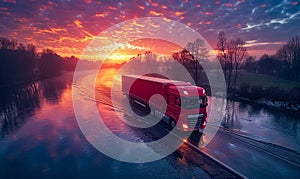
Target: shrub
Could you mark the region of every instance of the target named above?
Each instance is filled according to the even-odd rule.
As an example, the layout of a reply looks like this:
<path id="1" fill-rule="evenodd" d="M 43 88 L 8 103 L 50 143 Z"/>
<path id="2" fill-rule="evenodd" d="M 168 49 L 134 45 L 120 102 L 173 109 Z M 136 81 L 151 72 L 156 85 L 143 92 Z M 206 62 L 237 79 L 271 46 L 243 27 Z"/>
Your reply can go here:
<path id="1" fill-rule="evenodd" d="M 287 96 L 286 92 L 278 87 L 270 87 L 266 89 L 264 93 L 264 97 L 271 100 L 283 101 L 287 100 Z"/>
<path id="2" fill-rule="evenodd" d="M 295 87 L 291 89 L 287 95 L 289 99 L 289 101 L 295 104 L 299 104 L 300 102 L 300 87 Z"/>
<path id="3" fill-rule="evenodd" d="M 253 86 L 250 88 L 250 92 L 249 97 L 251 99 L 257 100 L 255 99 L 261 99 L 263 96 L 264 91 L 263 90 L 262 86 L 258 85 L 260 86 Z"/>
<path id="4" fill-rule="evenodd" d="M 248 97 L 249 95 L 250 89 L 250 85 L 246 83 L 242 83 L 240 87 L 239 86 L 239 91 L 240 95 L 244 97 Z"/>

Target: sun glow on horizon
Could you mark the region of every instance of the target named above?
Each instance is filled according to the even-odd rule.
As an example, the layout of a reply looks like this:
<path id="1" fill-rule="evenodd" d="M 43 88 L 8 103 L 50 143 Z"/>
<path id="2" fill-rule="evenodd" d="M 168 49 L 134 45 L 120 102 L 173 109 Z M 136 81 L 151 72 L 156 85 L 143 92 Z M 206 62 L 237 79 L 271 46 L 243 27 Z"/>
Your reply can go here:
<path id="1" fill-rule="evenodd" d="M 158 58 L 162 56 L 169 57 L 175 52 L 177 52 L 183 49 L 183 48 L 178 45 L 168 41 L 159 39 L 142 38 L 137 40 L 129 42 L 130 43 L 124 44 L 116 44 L 115 46 L 111 47 L 103 47 L 101 48 L 108 49 L 112 49 L 118 46 L 120 47 L 116 49 L 118 50 L 113 51 L 106 59 L 100 59 L 96 57 L 96 53 L 95 56 L 89 56 L 81 57 L 81 59 L 90 60 L 102 60 L 100 61 L 109 60 L 110 62 L 114 61 L 119 62 L 129 61 L 132 58 L 137 56 L 145 54 L 146 52 L 150 52 L 156 55 L 157 55 Z"/>

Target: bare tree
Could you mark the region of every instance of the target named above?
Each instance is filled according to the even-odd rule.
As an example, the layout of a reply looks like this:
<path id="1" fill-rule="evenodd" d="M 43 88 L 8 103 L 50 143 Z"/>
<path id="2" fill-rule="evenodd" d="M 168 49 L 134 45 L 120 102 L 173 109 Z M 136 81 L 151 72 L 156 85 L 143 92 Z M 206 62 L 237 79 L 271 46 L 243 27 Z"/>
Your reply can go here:
<path id="1" fill-rule="evenodd" d="M 216 50 L 218 51 L 217 57 L 219 61 L 223 67 L 224 73 L 224 75 L 226 75 L 227 69 L 227 62 L 228 60 L 227 55 L 227 51 L 226 49 L 227 45 L 227 41 L 226 36 L 224 32 L 220 32 L 218 35 L 218 41 Z"/>
<path id="2" fill-rule="evenodd" d="M 220 32 L 218 35 L 218 41 L 216 51 L 217 49 L 218 55 L 217 53 L 217 58 L 221 64 L 222 65 L 225 78 L 227 86 L 227 91 L 229 86 L 228 75 L 227 75 L 229 60 L 228 49 L 228 45 L 226 36 L 224 32 Z"/>
<path id="3" fill-rule="evenodd" d="M 191 59 L 194 67 L 195 75 L 194 80 L 195 78 L 196 84 L 197 84 L 199 80 L 198 78 L 201 71 L 199 73 L 199 70 L 198 63 L 208 59 L 209 57 L 209 51 L 207 47 L 207 45 L 203 39 L 201 39 L 197 38 L 194 42 L 189 42 L 186 47 L 185 49 L 191 54 L 193 58 Z M 200 76 L 201 78 L 201 75 Z"/>
<path id="4" fill-rule="evenodd" d="M 17 46 L 17 41 L 15 40 L 10 40 L 6 38 L 2 38 L 1 36 L 0 41 L 0 49 L 2 50 L 6 50 L 10 49 L 11 50 L 15 50 Z"/>
<path id="5" fill-rule="evenodd" d="M 227 88 L 228 92 L 230 93 L 236 89 L 236 85 L 237 81 L 239 68 L 243 62 L 246 54 L 247 49 L 244 46 L 245 42 L 238 38 L 235 40 L 230 40 L 228 43 L 226 36 L 224 32 L 220 32 L 218 36 L 218 41 L 216 50 L 218 51 L 217 57 L 218 59 L 222 65 L 224 71 L 224 75 L 226 80 Z M 232 79 L 232 75 L 234 71 L 233 82 Z"/>
<path id="6" fill-rule="evenodd" d="M 299 80 L 300 78 L 300 69 L 299 71 L 300 67 L 300 37 L 296 36 L 296 37 L 291 38 L 289 42 L 288 43 L 291 49 L 293 55 L 291 56 L 293 57 L 292 60 L 292 75 L 294 80 Z"/>
<path id="7" fill-rule="evenodd" d="M 186 51 L 187 50 L 194 56 L 195 60 L 203 61 L 207 59 L 209 56 L 209 51 L 206 44 L 204 40 L 202 39 L 197 38 L 194 42 L 189 42 L 186 47 Z"/>
<path id="8" fill-rule="evenodd" d="M 300 80 L 300 70 L 299 72 L 300 66 L 300 37 L 296 36 L 296 37 L 291 38 L 288 42 L 279 49 L 276 54 L 276 57 L 283 61 L 287 63 L 285 71 L 285 78 L 292 80 Z"/>
<path id="9" fill-rule="evenodd" d="M 233 87 L 232 80 L 231 82 L 232 78 L 232 74 L 234 65 L 235 51 L 235 42 L 236 41 L 232 40 L 228 43 L 227 44 L 227 54 L 228 52 L 227 59 L 228 57 L 227 61 L 227 65 L 226 63 L 228 74 L 226 74 L 227 78 L 227 87 L 229 91 L 231 91 Z"/>
<path id="10" fill-rule="evenodd" d="M 234 41 L 234 53 L 233 55 L 234 59 L 235 73 L 233 85 L 233 90 L 236 90 L 236 85 L 238 73 L 239 68 L 244 61 L 244 59 L 246 55 L 247 50 L 245 46 L 244 48 L 245 42 L 239 38 Z"/>

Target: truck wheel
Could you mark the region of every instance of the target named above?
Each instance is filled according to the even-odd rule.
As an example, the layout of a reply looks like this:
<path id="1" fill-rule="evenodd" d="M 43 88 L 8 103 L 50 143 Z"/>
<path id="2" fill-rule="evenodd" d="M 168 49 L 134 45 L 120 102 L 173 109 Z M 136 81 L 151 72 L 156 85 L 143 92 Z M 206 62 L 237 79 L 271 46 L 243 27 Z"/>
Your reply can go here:
<path id="1" fill-rule="evenodd" d="M 169 122 L 169 126 L 172 130 L 176 125 L 176 121 L 174 119 L 170 118 Z"/>

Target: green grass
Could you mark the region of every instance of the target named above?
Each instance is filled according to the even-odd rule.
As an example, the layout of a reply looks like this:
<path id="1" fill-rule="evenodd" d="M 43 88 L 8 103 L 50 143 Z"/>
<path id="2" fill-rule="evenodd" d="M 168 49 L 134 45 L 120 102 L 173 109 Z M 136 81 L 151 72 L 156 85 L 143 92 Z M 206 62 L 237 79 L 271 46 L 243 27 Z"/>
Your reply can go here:
<path id="1" fill-rule="evenodd" d="M 262 86 L 263 88 L 274 87 L 280 87 L 278 88 L 289 90 L 295 87 L 300 87 L 300 82 L 291 81 L 289 80 L 285 80 L 278 78 L 266 75 L 253 73 L 249 73 L 244 71 L 240 71 L 238 75 L 237 84 L 237 86 L 239 86 L 244 83 L 248 84 L 251 86 Z"/>

